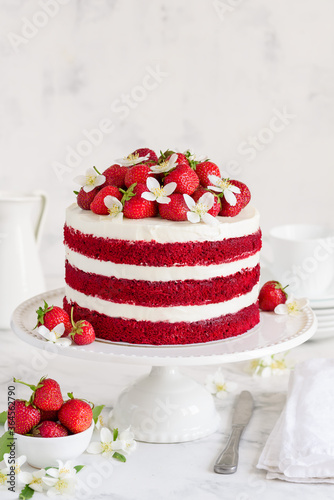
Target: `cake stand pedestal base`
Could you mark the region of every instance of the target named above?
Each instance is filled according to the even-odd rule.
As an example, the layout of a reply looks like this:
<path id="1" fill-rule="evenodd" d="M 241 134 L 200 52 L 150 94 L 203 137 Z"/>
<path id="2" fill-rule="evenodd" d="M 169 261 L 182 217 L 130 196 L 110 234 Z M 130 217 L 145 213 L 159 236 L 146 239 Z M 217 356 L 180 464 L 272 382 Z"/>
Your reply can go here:
<path id="1" fill-rule="evenodd" d="M 192 379 L 180 373 L 178 367 L 168 366 L 152 367 L 150 374 L 142 377 L 122 392 L 109 418 L 110 427 L 122 430 L 130 426 L 136 440 L 155 443 L 172 443 L 190 441 L 206 436 L 216 431 L 219 423 L 219 418 L 212 395 L 201 385 Z"/>

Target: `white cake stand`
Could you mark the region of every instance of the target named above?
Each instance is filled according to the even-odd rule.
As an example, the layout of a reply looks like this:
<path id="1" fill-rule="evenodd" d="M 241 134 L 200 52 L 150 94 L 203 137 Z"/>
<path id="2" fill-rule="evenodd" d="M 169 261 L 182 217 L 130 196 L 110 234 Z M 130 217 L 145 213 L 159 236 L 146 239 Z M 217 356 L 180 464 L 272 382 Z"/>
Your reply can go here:
<path id="1" fill-rule="evenodd" d="M 149 442 L 170 443 L 189 441 L 203 437 L 215 431 L 218 427 L 219 419 L 212 396 L 204 387 L 178 371 L 180 366 L 209 365 L 244 361 L 288 350 L 297 346 L 309 339 L 316 331 L 317 321 L 314 312 L 308 306 L 298 317 L 284 317 L 269 313 L 261 313 L 260 324 L 245 334 L 235 338 L 203 344 L 196 344 L 180 346 L 158 346 L 136 345 L 98 341 L 86 346 L 58 346 L 45 340 L 33 329 L 36 323 L 36 309 L 43 304 L 43 298 L 50 304 L 62 306 L 63 289 L 57 289 L 31 298 L 17 307 L 12 316 L 11 326 L 16 335 L 22 340 L 38 348 L 77 358 L 113 363 L 115 362 L 150 365 L 152 369 L 149 375 L 142 377 L 121 393 L 110 417 L 111 427 L 125 428 L 131 426 L 137 440 Z"/>

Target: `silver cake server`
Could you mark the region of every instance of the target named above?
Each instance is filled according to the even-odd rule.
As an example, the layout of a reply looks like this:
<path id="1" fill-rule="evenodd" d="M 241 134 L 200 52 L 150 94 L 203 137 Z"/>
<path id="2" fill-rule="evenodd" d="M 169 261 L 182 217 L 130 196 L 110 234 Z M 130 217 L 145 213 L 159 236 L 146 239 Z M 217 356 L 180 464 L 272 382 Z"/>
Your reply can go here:
<path id="1" fill-rule="evenodd" d="M 214 472 L 222 474 L 231 474 L 237 471 L 239 453 L 238 452 L 239 444 L 241 436 L 253 413 L 254 403 L 253 397 L 249 391 L 242 391 L 238 397 L 235 407 L 232 422 L 232 431 L 227 444 L 225 448 L 218 457 L 214 466 Z"/>

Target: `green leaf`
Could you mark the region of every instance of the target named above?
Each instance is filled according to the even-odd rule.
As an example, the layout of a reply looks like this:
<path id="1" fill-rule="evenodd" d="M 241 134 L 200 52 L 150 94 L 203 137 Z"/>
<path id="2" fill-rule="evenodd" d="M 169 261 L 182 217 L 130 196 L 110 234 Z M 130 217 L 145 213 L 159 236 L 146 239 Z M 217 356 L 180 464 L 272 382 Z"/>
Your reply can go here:
<path id="1" fill-rule="evenodd" d="M 122 205 L 124 205 L 125 201 L 127 201 L 131 199 L 135 194 L 133 191 L 135 187 L 137 184 L 137 182 L 136 182 L 132 184 L 131 184 L 129 188 L 125 191 L 121 200 Z"/>
<path id="2" fill-rule="evenodd" d="M 4 425 L 7 419 L 7 411 L 4 411 L 0 413 L 0 425 Z"/>
<path id="3" fill-rule="evenodd" d="M 118 436 L 118 428 L 115 428 L 113 431 L 113 441 L 117 441 L 116 440 Z"/>
<path id="4" fill-rule="evenodd" d="M 113 455 L 114 458 L 122 462 L 126 462 L 126 460 L 125 456 L 117 452 L 116 451 Z"/>
<path id="5" fill-rule="evenodd" d="M 11 445 L 14 441 L 13 436 L 13 432 L 14 431 L 8 430 L 1 436 L 0 441 L 0 463 L 3 459 L 5 454 L 10 452 Z"/>
<path id="6" fill-rule="evenodd" d="M 29 485 L 25 485 L 25 486 L 21 491 L 19 497 L 20 500 L 26 500 L 30 499 L 34 495 L 34 491 Z"/>
<path id="7" fill-rule="evenodd" d="M 95 424 L 97 423 L 98 419 L 99 416 L 101 412 L 105 406 L 106 405 L 98 405 L 100 406 L 95 406 L 93 410 L 92 409 L 93 415 L 93 419 Z"/>
<path id="8" fill-rule="evenodd" d="M 78 466 L 74 466 L 74 470 L 75 469 L 77 473 L 81 471 L 85 466 L 83 465 L 76 465 Z"/>

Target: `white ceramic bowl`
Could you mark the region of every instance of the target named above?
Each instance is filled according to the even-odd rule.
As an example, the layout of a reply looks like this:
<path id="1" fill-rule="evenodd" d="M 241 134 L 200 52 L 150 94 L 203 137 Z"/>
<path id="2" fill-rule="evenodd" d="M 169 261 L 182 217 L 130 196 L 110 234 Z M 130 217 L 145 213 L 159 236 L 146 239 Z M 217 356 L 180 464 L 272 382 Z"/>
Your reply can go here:
<path id="1" fill-rule="evenodd" d="M 87 448 L 90 442 L 94 428 L 94 420 L 88 429 L 80 433 L 62 437 L 48 438 L 21 435 L 14 433 L 16 440 L 15 442 L 17 447 L 16 456 L 26 455 L 28 464 L 37 468 L 42 468 L 50 466 L 57 466 L 57 459 L 63 461 L 75 459 L 83 453 Z"/>

